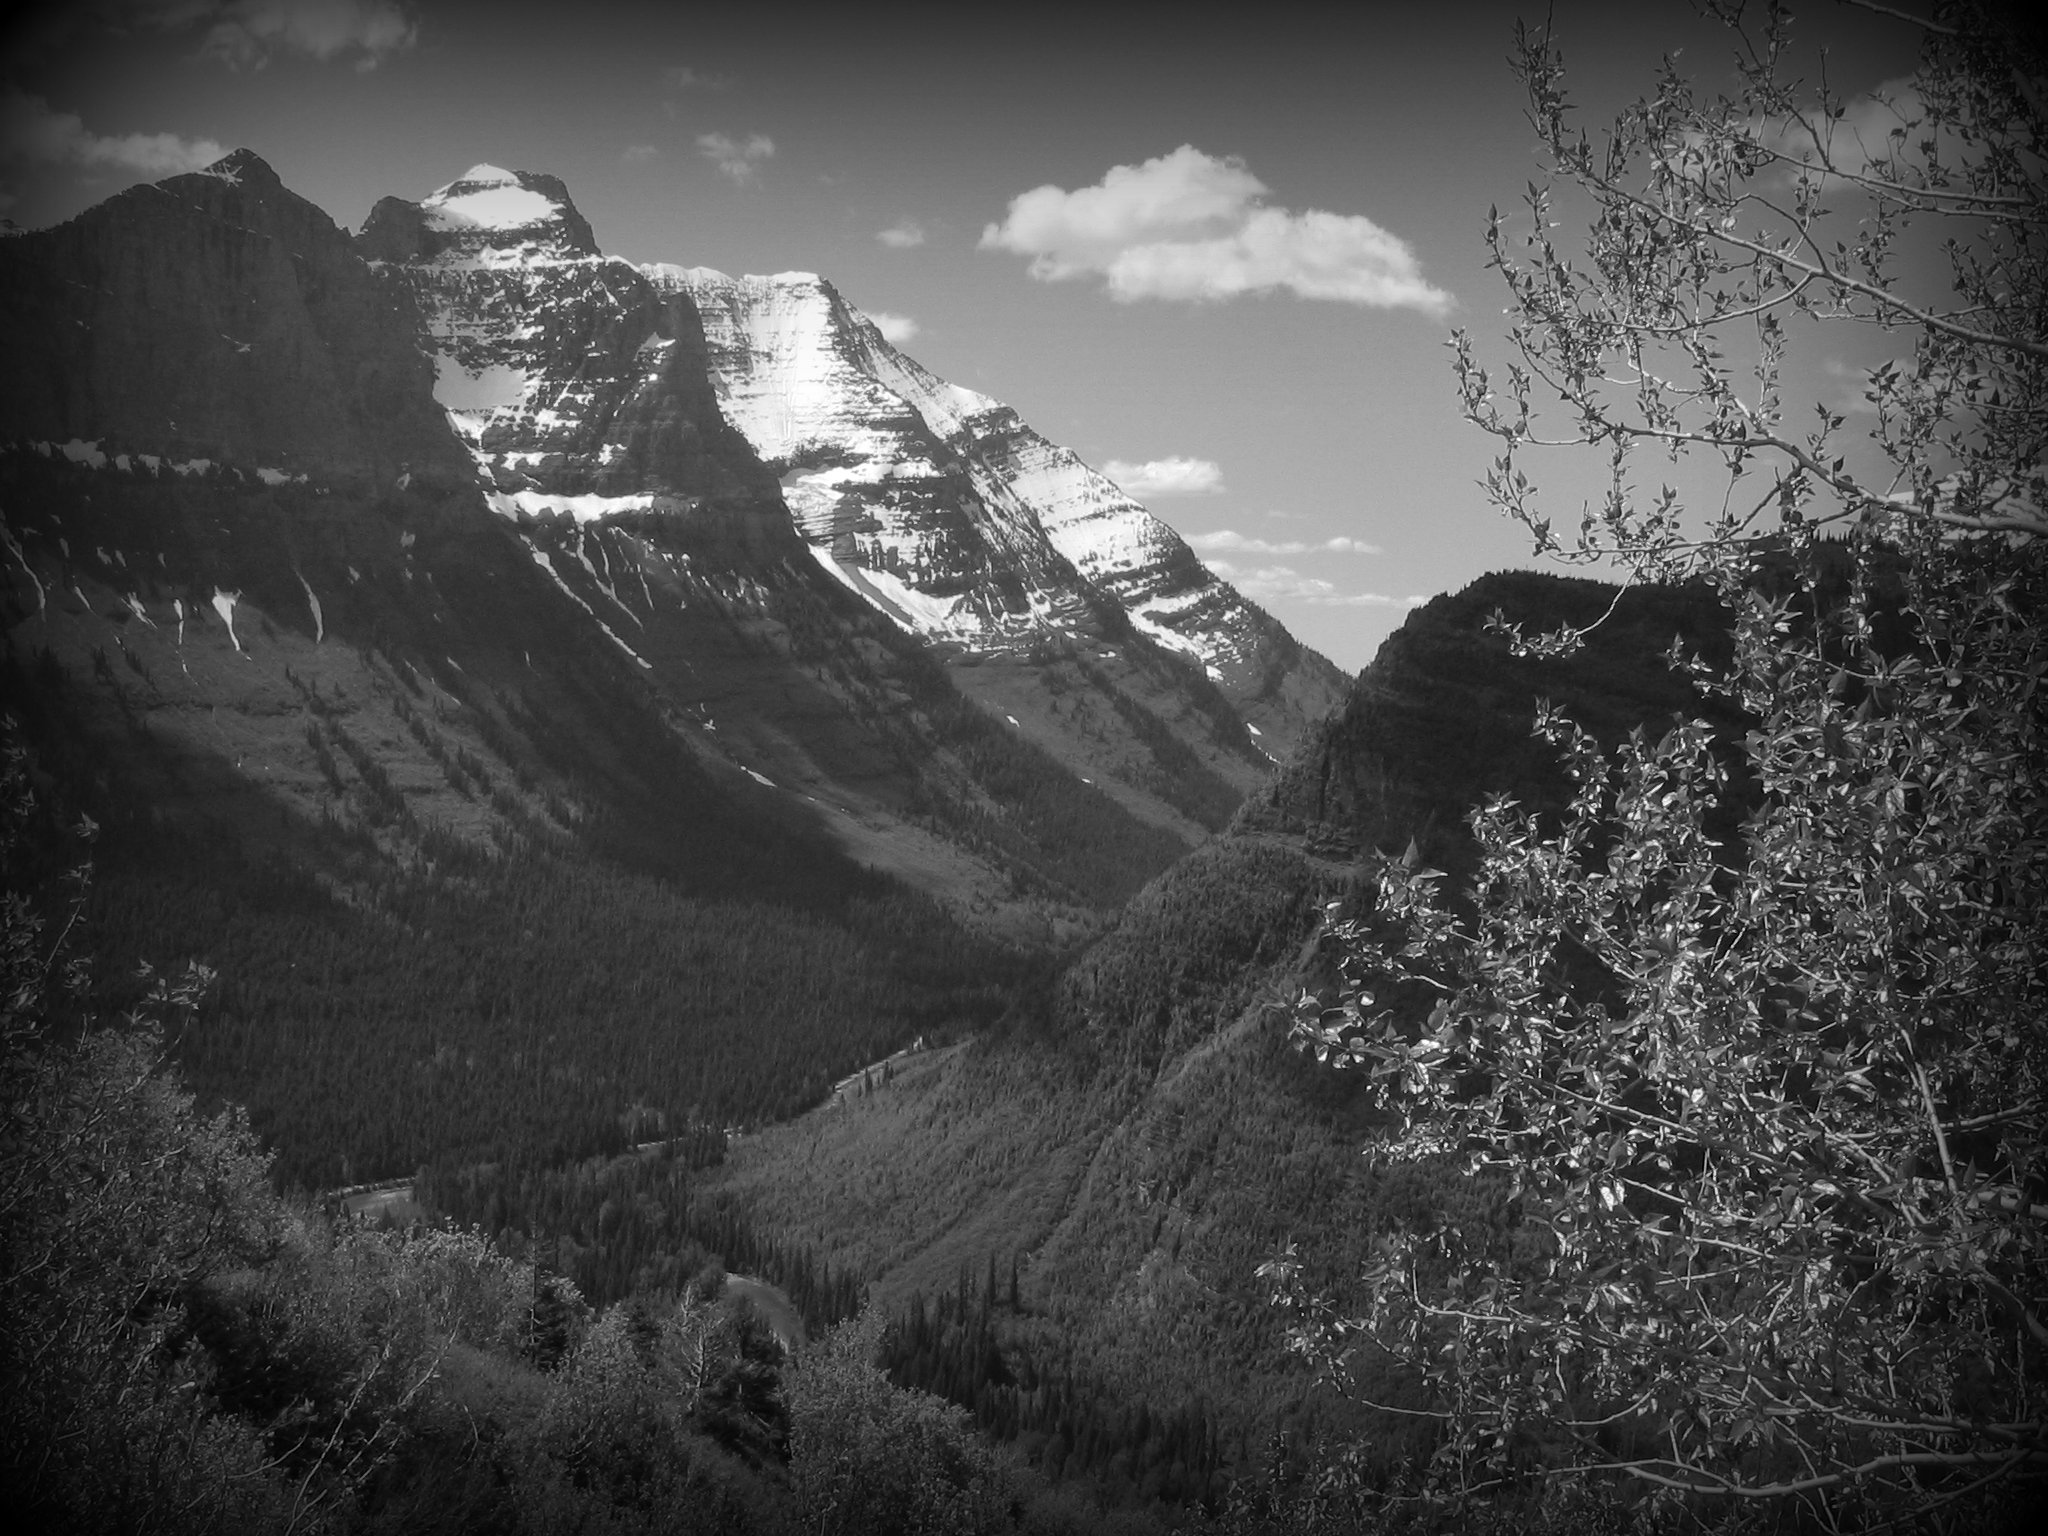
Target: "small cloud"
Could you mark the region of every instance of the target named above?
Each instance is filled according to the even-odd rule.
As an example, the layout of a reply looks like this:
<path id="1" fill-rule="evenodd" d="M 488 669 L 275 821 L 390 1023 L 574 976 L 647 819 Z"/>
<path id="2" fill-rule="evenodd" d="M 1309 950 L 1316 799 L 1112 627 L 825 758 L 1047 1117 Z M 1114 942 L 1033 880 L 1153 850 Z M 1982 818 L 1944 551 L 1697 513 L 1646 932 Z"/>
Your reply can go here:
<path id="1" fill-rule="evenodd" d="M 759 164 L 775 155 L 775 145 L 768 136 L 756 133 L 739 140 L 722 132 L 701 134 L 696 142 L 703 157 L 712 161 L 719 171 L 741 186 L 756 179 Z"/>
<path id="2" fill-rule="evenodd" d="M 621 160 L 628 165 L 643 164 L 659 156 L 659 148 L 650 144 L 634 144 L 626 147 L 621 154 Z"/>
<path id="3" fill-rule="evenodd" d="M 1338 536 L 1319 541 L 1287 540 L 1271 540 L 1243 535 L 1233 530 L 1226 529 L 1207 533 L 1183 536 L 1190 547 L 1202 552 L 1223 552 L 1278 556 L 1289 556 L 1314 553 L 1380 554 L 1380 547 L 1346 536 Z"/>
<path id="4" fill-rule="evenodd" d="M 1882 165 L 1911 170 L 1924 169 L 1923 142 L 1941 132 L 1930 123 L 1927 105 L 1912 77 L 1890 78 L 1866 94 L 1840 102 L 1840 117 L 1819 112 L 1811 103 L 1801 115 L 1752 120 L 1745 129 L 1749 137 L 1768 150 L 1802 166 L 1817 166 L 1824 160 L 1847 172 L 1860 173 Z M 1952 136 L 1942 147 L 1945 159 L 1960 147 Z"/>
<path id="5" fill-rule="evenodd" d="M 1344 592 L 1328 580 L 1306 576 L 1289 566 L 1277 565 L 1245 570 L 1225 561 L 1214 560 L 1207 562 L 1212 572 L 1232 584 L 1244 595 L 1260 603 L 1290 602 L 1319 606 L 1348 607 L 1416 607 L 1428 600 L 1418 595 L 1399 597 L 1371 592 Z"/>
<path id="6" fill-rule="evenodd" d="M 207 29 L 198 51 L 235 69 L 261 70 L 280 56 L 308 58 L 320 62 L 349 57 L 358 71 L 369 71 L 391 56 L 415 47 L 419 28 L 396 0 L 147 0 L 133 13 L 141 23 L 160 31 L 177 32 L 203 25 Z"/>
<path id="7" fill-rule="evenodd" d="M 728 83 L 725 77 L 713 75 L 686 65 L 677 65 L 664 68 L 661 73 L 662 84 L 668 89 L 674 91 L 705 90 L 722 90 Z"/>
<path id="8" fill-rule="evenodd" d="M 899 345 L 915 337 L 921 331 L 918 323 L 910 317 L 886 312 L 866 311 L 866 317 L 891 345 Z"/>
<path id="9" fill-rule="evenodd" d="M 879 242 L 893 249 L 909 249 L 919 247 L 926 243 L 927 233 L 916 221 L 904 220 L 877 233 L 876 238 Z"/>
<path id="10" fill-rule="evenodd" d="M 1854 367 L 1836 358 L 1825 359 L 1823 366 L 1826 375 L 1838 385 L 1837 393 L 1826 403 L 1843 415 L 1876 415 L 1877 405 L 1869 396 L 1871 370 Z"/>
<path id="11" fill-rule="evenodd" d="M 1220 467 L 1211 461 L 1176 456 L 1142 463 L 1109 460 L 1103 464 L 1101 472 L 1134 498 L 1217 493 L 1224 489 Z"/>
<path id="12" fill-rule="evenodd" d="M 1239 159 L 1213 157 L 1187 145 L 1138 165 L 1114 165 L 1097 184 L 1070 192 L 1049 184 L 1012 197 L 1005 220 L 985 226 L 979 246 L 1030 256 L 1030 275 L 1044 282 L 1099 275 L 1113 299 L 1207 301 L 1282 290 L 1307 298 L 1444 315 L 1454 302 L 1449 293 L 1425 281 L 1409 244 L 1362 216 L 1314 210 L 1297 213 L 1264 202 L 1268 189 Z"/>
<path id="13" fill-rule="evenodd" d="M 0 101 L 0 160 L 20 165 L 64 166 L 87 172 L 113 171 L 152 179 L 199 170 L 225 156 L 227 149 L 211 139 L 187 139 L 172 133 L 101 135 L 90 132 L 77 114 L 53 111 L 45 99 L 10 89 Z"/>

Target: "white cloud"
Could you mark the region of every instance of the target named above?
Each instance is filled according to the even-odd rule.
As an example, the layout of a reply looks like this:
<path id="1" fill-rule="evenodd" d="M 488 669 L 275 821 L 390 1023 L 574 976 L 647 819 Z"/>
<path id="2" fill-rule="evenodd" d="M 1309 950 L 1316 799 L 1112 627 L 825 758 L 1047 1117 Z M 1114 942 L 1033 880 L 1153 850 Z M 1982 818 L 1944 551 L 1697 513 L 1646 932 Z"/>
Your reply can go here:
<path id="1" fill-rule="evenodd" d="M 1263 202 L 1269 189 L 1238 159 L 1213 157 L 1187 145 L 1136 166 L 1114 165 L 1098 184 L 1070 192 L 1048 184 L 1013 197 L 1005 220 L 985 227 L 979 245 L 1031 257 L 1030 275 L 1046 282 L 1099 274 L 1115 299 L 1213 300 L 1283 289 L 1307 298 L 1445 314 L 1452 296 L 1425 281 L 1408 243 L 1363 217 L 1316 210 L 1295 213 Z"/>
<path id="2" fill-rule="evenodd" d="M 1140 463 L 1110 460 L 1102 464 L 1102 473 L 1134 498 L 1216 493 L 1224 489 L 1220 467 L 1213 462 L 1187 457 L 1176 456 Z"/>
<path id="3" fill-rule="evenodd" d="M 1813 164 L 1825 156 L 1842 169 L 1861 173 L 1872 164 L 1896 159 L 1902 166 L 1917 167 L 1921 164 L 1920 144 L 1932 131 L 1925 123 L 1927 108 L 1915 82 L 1908 76 L 1885 81 L 1870 92 L 1843 102 L 1839 119 L 1821 114 L 1816 104 L 1808 103 L 1802 118 L 1788 116 L 1751 120 L 1745 131 L 1759 144 L 1798 163 Z M 1957 147 L 1952 136 L 1945 135 L 1944 156 Z"/>
<path id="4" fill-rule="evenodd" d="M 749 184 L 757 176 L 759 163 L 773 157 L 775 153 L 774 141 L 765 135 L 754 133 L 741 140 L 723 133 L 707 133 L 699 136 L 696 141 L 701 154 L 714 163 L 720 172 L 741 185 Z"/>
<path id="5" fill-rule="evenodd" d="M 1861 195 L 1857 184 L 1818 169 L 1823 160 L 1849 175 L 1896 179 L 1911 187 L 1930 170 L 1929 151 L 1951 171 L 1985 156 L 1983 141 L 1958 129 L 1960 125 L 1939 121 L 1912 76 L 1891 77 L 1866 93 L 1837 100 L 1838 116 L 1831 116 L 1812 98 L 1800 104 L 1800 114 L 1758 115 L 1734 125 L 1736 130 L 1783 161 L 1763 178 L 1767 183 L 1789 190 L 1804 177 L 1835 195 Z M 1692 132 L 1683 142 L 1694 153 L 1705 147 L 1701 135 Z M 1698 164 L 1685 164 L 1688 174 L 1699 175 Z"/>
<path id="6" fill-rule="evenodd" d="M 1289 566 L 1277 565 L 1245 570 L 1225 561 L 1209 560 L 1208 569 L 1237 588 L 1243 594 L 1262 604 L 1289 602 L 1320 606 L 1359 607 L 1416 607 L 1429 600 L 1419 595 L 1400 597 L 1370 592 L 1344 592 L 1328 580 L 1307 576 Z"/>
<path id="7" fill-rule="evenodd" d="M 1835 395 L 1826 402 L 1831 408 L 1845 415 L 1875 415 L 1878 407 L 1869 397 L 1871 370 L 1854 367 L 1838 358 L 1830 357 L 1823 361 L 1824 373 L 1835 385 Z"/>
<path id="8" fill-rule="evenodd" d="M 924 245 L 928 236 L 921 225 L 911 220 L 904 220 L 891 227 L 878 232 L 875 238 L 884 245 L 894 249 L 910 249 Z"/>
<path id="9" fill-rule="evenodd" d="M 416 45 L 418 26 L 395 0 L 224 0 L 157 0 L 140 8 L 142 21 L 165 31 L 180 31 L 198 24 L 207 27 L 199 52 L 237 69 L 262 69 L 279 56 L 299 56 L 322 62 L 349 56 L 358 70 L 367 70 Z"/>
<path id="10" fill-rule="evenodd" d="M 1379 547 L 1347 536 L 1337 536 L 1318 541 L 1288 540 L 1275 541 L 1244 535 L 1233 530 L 1225 529 L 1207 533 L 1184 535 L 1185 542 L 1198 551 L 1290 556 L 1311 553 L 1377 554 L 1382 552 Z"/>
<path id="11" fill-rule="evenodd" d="M 634 144 L 625 147 L 621 153 L 621 160 L 627 164 L 642 164 L 658 157 L 660 152 L 656 146 L 649 144 Z"/>
<path id="12" fill-rule="evenodd" d="M 678 65 L 665 68 L 661 76 L 663 84 L 671 90 L 684 91 L 695 89 L 717 90 L 725 88 L 727 82 L 724 77 L 707 74 L 690 66 Z"/>
<path id="13" fill-rule="evenodd" d="M 919 332 L 920 328 L 916 321 L 910 317 L 887 312 L 867 311 L 866 316 L 892 345 L 899 345 L 913 339 Z"/>
<path id="14" fill-rule="evenodd" d="M 1900 77 L 1886 81 L 1871 92 L 1848 103 L 1843 118 L 1836 123 L 1829 143 L 1838 160 L 1847 160 L 1850 169 L 1860 170 L 1864 167 L 1843 153 L 1845 135 L 1866 162 L 1885 161 L 1902 152 L 1910 163 L 1920 163 L 1920 143 L 1932 134 L 1925 122 L 1928 109 L 1912 77 Z M 1954 135 L 1946 134 L 1945 152 L 1954 146 Z"/>
<path id="15" fill-rule="evenodd" d="M 101 135 L 90 132 L 77 114 L 57 112 L 42 98 L 10 89 L 0 101 L 0 160 L 27 165 L 66 166 L 85 171 L 115 171 L 153 178 L 195 171 L 225 156 L 227 149 L 211 139 L 186 139 L 172 133 Z"/>

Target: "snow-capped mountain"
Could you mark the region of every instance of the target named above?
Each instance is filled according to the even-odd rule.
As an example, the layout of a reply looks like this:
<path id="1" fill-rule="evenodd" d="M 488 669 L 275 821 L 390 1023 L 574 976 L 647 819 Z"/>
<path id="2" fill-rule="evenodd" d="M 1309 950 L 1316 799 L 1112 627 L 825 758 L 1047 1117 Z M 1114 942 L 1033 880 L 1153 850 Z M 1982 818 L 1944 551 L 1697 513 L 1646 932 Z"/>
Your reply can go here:
<path id="1" fill-rule="evenodd" d="M 684 484 L 696 484 L 704 465 L 673 430 L 686 418 L 717 417 L 693 354 L 694 318 L 663 299 L 630 263 L 601 255 L 588 225 L 555 178 L 480 165 L 416 204 L 392 196 L 379 201 L 356 240 L 357 250 L 410 291 L 422 318 L 426 348 L 435 370 L 434 395 L 478 466 L 490 505 L 504 515 L 565 511 L 582 523 L 621 513 L 679 507 Z"/>
<path id="2" fill-rule="evenodd" d="M 649 452 L 664 405 L 709 372 L 720 412 L 778 478 L 792 520 L 821 569 L 912 635 L 973 656 L 1022 653 L 1050 638 L 1091 636 L 1104 598 L 1123 611 L 1142 638 L 1199 666 L 1272 753 L 1282 753 L 1341 696 L 1342 676 L 1205 569 L 1177 535 L 1071 452 L 1043 439 L 1000 402 L 940 380 L 893 346 L 825 281 L 809 274 L 733 278 L 706 269 L 608 259 L 557 179 L 482 164 L 415 204 L 386 198 L 367 221 L 358 248 L 409 282 L 431 338 L 439 399 L 487 478 L 490 504 L 508 515 L 564 510 L 581 522 L 678 505 L 676 477 Z"/>
<path id="3" fill-rule="evenodd" d="M 1280 626 L 1207 570 L 1177 534 L 1072 452 L 1041 437 L 1000 401 L 940 379 L 896 348 L 827 282 L 810 273 L 733 277 L 708 269 L 655 264 L 643 268 L 664 291 L 689 293 L 701 315 L 721 409 L 781 478 L 784 494 L 805 536 L 846 580 L 929 636 L 985 647 L 1023 643 L 1074 621 L 1073 573 L 1115 601 L 1147 640 L 1195 661 L 1248 720 L 1285 747 L 1341 698 L 1343 680 L 1320 658 L 1301 652 Z"/>

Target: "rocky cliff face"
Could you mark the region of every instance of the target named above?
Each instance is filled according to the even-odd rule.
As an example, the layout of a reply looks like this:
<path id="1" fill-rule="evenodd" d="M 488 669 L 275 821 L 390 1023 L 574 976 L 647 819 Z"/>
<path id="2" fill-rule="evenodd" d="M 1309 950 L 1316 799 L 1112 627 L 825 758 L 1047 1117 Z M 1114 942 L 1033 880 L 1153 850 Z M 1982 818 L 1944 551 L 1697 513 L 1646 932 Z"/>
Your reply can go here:
<path id="1" fill-rule="evenodd" d="M 733 278 L 704 269 L 651 266 L 648 275 L 666 292 L 689 297 L 704 320 L 708 356 L 722 409 L 780 479 L 792 516 L 823 568 L 913 632 L 963 649 L 992 653 L 1020 652 L 1034 635 L 1079 629 L 1089 622 L 1087 596 L 1073 569 L 1028 509 L 988 504 L 966 465 L 912 401 L 879 378 L 874 359 L 889 350 L 871 324 L 822 281 L 807 274 Z M 959 390 L 960 399 L 993 404 Z"/>
<path id="2" fill-rule="evenodd" d="M 582 524 L 633 512 L 699 510 L 712 497 L 755 502 L 766 522 L 782 523 L 773 482 L 722 418 L 706 376 L 702 335 L 690 305 L 663 298 L 630 263 L 604 257 L 559 180 L 480 165 L 417 204 L 387 197 L 377 205 L 356 241 L 357 250 L 413 299 L 434 373 L 433 394 L 477 466 L 490 506 L 507 517 L 564 513 Z"/>
<path id="3" fill-rule="evenodd" d="M 434 371 L 416 347 L 417 318 L 402 294 L 383 284 L 352 254 L 348 238 L 318 208 L 289 192 L 258 157 L 240 150 L 204 171 L 128 190 L 62 225 L 0 241 L 0 428 L 10 439 L 95 442 L 103 454 L 151 454 L 172 462 L 224 462 L 358 488 L 385 487 L 406 470 L 448 485 L 468 481 L 468 468 L 432 397 Z"/>
<path id="4" fill-rule="evenodd" d="M 804 535 L 846 582 L 923 634 L 976 650 L 1002 652 L 1087 625 L 1077 590 L 1109 598 L 1146 642 L 1194 663 L 1279 757 L 1341 698 L 1345 679 L 1326 660 L 1299 647 L 1281 626 L 1207 571 L 1180 537 L 1070 451 L 1045 440 L 1001 402 L 938 378 L 892 345 L 828 283 L 810 273 L 733 277 L 704 268 L 647 267 L 659 287 L 692 295 L 704 319 L 711 366 L 723 410 L 775 471 Z"/>

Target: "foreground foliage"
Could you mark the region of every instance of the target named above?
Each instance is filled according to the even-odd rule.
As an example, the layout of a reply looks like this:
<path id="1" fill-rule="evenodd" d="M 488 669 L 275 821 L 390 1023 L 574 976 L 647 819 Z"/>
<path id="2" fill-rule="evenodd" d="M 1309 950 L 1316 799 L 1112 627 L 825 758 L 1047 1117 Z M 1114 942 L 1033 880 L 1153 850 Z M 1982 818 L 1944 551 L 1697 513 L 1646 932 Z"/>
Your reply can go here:
<path id="1" fill-rule="evenodd" d="M 1562 815 L 1541 819 L 1498 797 L 1473 812 L 1480 867 L 1460 893 L 1413 855 L 1387 861 L 1369 910 L 1333 913 L 1325 933 L 1343 980 L 1297 1003 L 1296 1037 L 1324 1059 L 1363 1070 L 1404 1125 L 1375 1150 L 1388 1160 L 1447 1150 L 1508 1179 L 1519 1226 L 1506 1245 L 1447 1226 L 1392 1235 L 1369 1268 L 1370 1305 L 1345 1312 L 1300 1286 L 1292 1255 L 1265 1271 L 1300 1309 L 1296 1343 L 1346 1378 L 1364 1358 L 1396 1359 L 1428 1388 L 1438 1444 L 1420 1490 L 1437 1498 L 1507 1488 L 1526 1475 L 1634 1483 L 1646 1525 L 1680 1518 L 1975 1530 L 2015 1508 L 2017 1485 L 2048 1472 L 2048 1030 L 2048 700 L 2048 515 L 2048 196 L 2048 72 L 2038 51 L 1966 6 L 1929 24 L 1922 71 L 1885 107 L 1897 131 L 1870 143 L 1841 126 L 1853 107 L 1792 80 L 1787 18 L 1774 10 L 1738 38 L 1741 91 L 1710 99 L 1670 70 L 1598 148 L 1572 127 L 1554 43 L 1525 36 L 1519 64 L 1552 165 L 1594 209 L 1583 267 L 1555 243 L 1550 192 L 1533 190 L 1534 232 L 1518 257 L 1497 218 L 1491 238 L 1518 309 L 1506 403 L 1460 339 L 1467 411 L 1507 443 L 1491 490 L 1549 552 L 1708 581 L 1732 615 L 1732 656 L 1710 663 L 1675 645 L 1672 662 L 1749 722 L 1737 740 L 1694 718 L 1607 752 L 1563 713 L 1539 709 L 1536 727 L 1577 786 Z M 1868 373 L 1875 454 L 1824 407 L 1811 434 L 1788 425 L 1779 389 L 1793 342 L 1814 322 L 1910 333 L 1914 351 Z M 1554 393 L 1568 437 L 1612 456 L 1612 492 L 1564 548 L 1516 459 L 1544 430 L 1533 396 Z M 1643 503 L 1630 489 L 1638 445 L 1704 456 L 1727 477 L 1719 514 L 1689 518 L 1675 490 Z M 1953 294 L 1942 302 L 1913 281 L 1929 225 L 1942 226 Z M 1567 652 L 1571 632 L 1521 644 Z"/>
<path id="2" fill-rule="evenodd" d="M 781 1348 L 748 1306 L 710 1294 L 633 1299 L 595 1314 L 569 1284 L 472 1232 L 335 1225 L 276 1196 L 268 1159 L 236 1108 L 205 1115 L 166 1063 L 163 1034 L 182 1028 L 213 979 L 202 970 L 152 978 L 140 1006 L 121 1021 L 95 1017 L 82 926 L 89 884 L 84 824 L 56 816 L 10 726 L 0 796 L 7 887 L 0 939 L 0 1077 L 6 1105 L 0 1160 L 0 1484 L 16 1517 L 49 1531 L 578 1530 L 782 1530 L 789 1506 Z"/>
<path id="3" fill-rule="evenodd" d="M 477 1230 L 387 1230 L 296 1207 L 273 1192 L 270 1161 L 236 1109 L 203 1114 L 167 1063 L 163 1034 L 182 1028 L 213 979 L 202 970 L 156 979 L 127 1019 L 97 1018 L 82 939 L 88 877 L 77 827 L 52 814 L 10 726 L 0 802 L 7 888 L 0 942 L 0 1055 L 7 1109 L 0 1163 L 0 1492 L 29 1528 L 61 1532 L 671 1533 L 1156 1531 L 1142 1516 L 1121 1522 L 1045 1485 L 982 1439 L 961 1407 L 892 1385 L 880 1365 L 884 1323 L 877 1309 L 793 1356 L 713 1259 L 685 1290 L 647 1283 L 600 1310 L 561 1274 Z M 652 1155 L 612 1166 L 645 1166 L 649 1185 L 680 1181 L 671 1159 Z"/>

